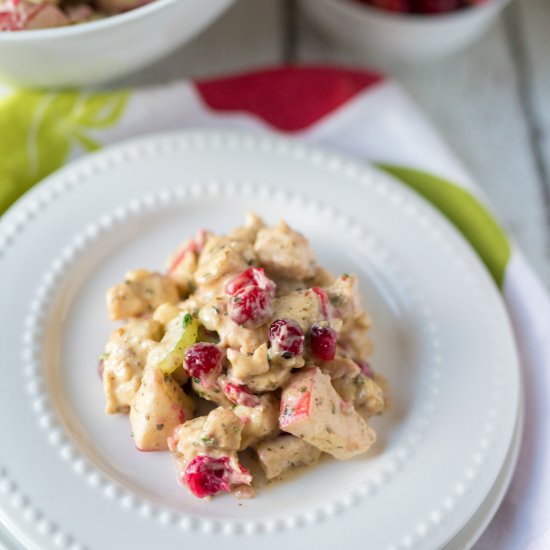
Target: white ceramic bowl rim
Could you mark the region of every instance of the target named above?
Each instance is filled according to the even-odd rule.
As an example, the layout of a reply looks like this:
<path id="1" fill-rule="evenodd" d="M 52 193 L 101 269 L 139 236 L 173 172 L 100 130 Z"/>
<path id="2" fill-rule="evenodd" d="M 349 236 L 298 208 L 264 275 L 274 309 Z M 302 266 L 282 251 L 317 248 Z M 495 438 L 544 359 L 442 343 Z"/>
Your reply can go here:
<path id="1" fill-rule="evenodd" d="M 335 6 L 339 6 L 342 11 L 347 11 L 349 15 L 372 19 L 376 18 L 386 20 L 390 19 L 396 21 L 423 25 L 437 22 L 462 19 L 469 17 L 472 13 L 482 10 L 496 8 L 502 8 L 511 0 L 487 0 L 481 4 L 473 4 L 467 7 L 440 14 L 428 14 L 410 13 L 392 12 L 365 4 L 361 4 L 355 0 L 326 0 Z"/>
<path id="2" fill-rule="evenodd" d="M 39 41 L 53 39 L 59 39 L 65 37 L 90 33 L 107 29 L 112 29 L 127 22 L 139 19 L 147 16 L 171 4 L 188 0 L 154 0 L 153 2 L 136 8 L 123 13 L 110 16 L 93 21 L 62 27 L 22 31 L 8 32 L 0 32 L 0 43 L 5 42 L 24 42 Z"/>

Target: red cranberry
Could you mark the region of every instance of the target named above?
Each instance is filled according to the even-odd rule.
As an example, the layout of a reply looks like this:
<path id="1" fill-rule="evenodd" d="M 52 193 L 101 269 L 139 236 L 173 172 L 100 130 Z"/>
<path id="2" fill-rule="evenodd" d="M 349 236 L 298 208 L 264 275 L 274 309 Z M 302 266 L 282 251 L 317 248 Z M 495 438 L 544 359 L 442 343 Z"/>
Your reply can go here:
<path id="1" fill-rule="evenodd" d="M 355 361 L 356 363 L 359 367 L 363 375 L 369 378 L 374 378 L 374 373 L 371 367 L 369 362 L 365 361 Z"/>
<path id="2" fill-rule="evenodd" d="M 225 457 L 215 458 L 208 456 L 201 455 L 194 458 L 189 464 L 185 470 L 183 477 L 183 481 L 195 496 L 202 498 L 215 495 L 221 492 L 229 492 L 231 485 L 241 483 L 250 484 L 252 479 L 250 473 L 244 467 L 240 466 L 240 471 L 235 470 L 231 464 L 229 457 Z"/>
<path id="3" fill-rule="evenodd" d="M 311 351 L 315 358 L 327 361 L 334 359 L 336 352 L 336 347 L 338 336 L 336 332 L 331 327 L 315 324 L 311 327 L 310 334 L 310 345 Z"/>
<path id="4" fill-rule="evenodd" d="M 269 331 L 269 340 L 271 344 L 271 349 L 275 354 L 279 354 L 288 359 L 302 354 L 303 350 L 304 335 L 299 325 L 296 321 L 289 319 L 277 319 L 271 325 Z"/>
<path id="5" fill-rule="evenodd" d="M 362 3 L 370 5 L 387 11 L 396 12 L 409 12 L 411 7 L 410 4 L 411 4 L 410 0 L 358 0 Z"/>
<path id="6" fill-rule="evenodd" d="M 232 402 L 238 405 L 242 405 L 248 407 L 254 407 L 260 405 L 260 401 L 259 397 L 250 392 L 250 390 L 244 385 L 237 384 L 230 382 L 225 382 L 221 384 L 222 390 L 227 398 Z"/>
<path id="7" fill-rule="evenodd" d="M 275 297 L 276 284 L 264 274 L 264 268 L 257 268 L 251 267 L 244 271 L 227 282 L 225 289 L 226 294 L 233 296 L 242 289 L 248 286 L 256 286 L 263 290 L 265 290 L 270 297 Z"/>
<path id="8" fill-rule="evenodd" d="M 413 0 L 412 4 L 413 6 L 413 11 L 417 13 L 432 14 L 444 13 L 456 10 L 460 8 L 462 3 L 461 0 Z"/>
<path id="9" fill-rule="evenodd" d="M 185 470 L 183 479 L 185 483 L 190 490 L 196 497 L 201 498 L 215 495 L 221 492 L 230 492 L 230 486 L 227 470 L 231 467 L 230 466 L 228 457 L 215 458 L 207 456 L 196 456 L 189 464 Z"/>
<path id="10" fill-rule="evenodd" d="M 224 352 L 218 347 L 212 343 L 201 342 L 188 347 L 185 352 L 185 357 L 184 366 L 187 372 L 193 377 L 200 379 L 212 374 L 219 373 L 221 369 Z"/>
<path id="11" fill-rule="evenodd" d="M 271 299 L 267 291 L 257 286 L 249 285 L 237 291 L 235 295 L 230 298 L 228 306 L 228 310 L 231 320 L 235 323 L 246 328 L 252 329 L 257 328 L 266 322 L 272 314 Z"/>

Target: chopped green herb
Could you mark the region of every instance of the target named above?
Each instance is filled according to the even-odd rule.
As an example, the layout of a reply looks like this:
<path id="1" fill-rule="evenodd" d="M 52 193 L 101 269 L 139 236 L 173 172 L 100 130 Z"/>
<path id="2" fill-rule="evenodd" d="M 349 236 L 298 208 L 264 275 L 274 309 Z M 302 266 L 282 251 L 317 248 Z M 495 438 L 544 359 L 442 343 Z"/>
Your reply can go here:
<path id="1" fill-rule="evenodd" d="M 193 319 L 193 317 L 188 313 L 186 313 L 183 317 L 183 319 L 182 324 L 183 328 L 187 328 L 187 327 L 191 322 Z"/>

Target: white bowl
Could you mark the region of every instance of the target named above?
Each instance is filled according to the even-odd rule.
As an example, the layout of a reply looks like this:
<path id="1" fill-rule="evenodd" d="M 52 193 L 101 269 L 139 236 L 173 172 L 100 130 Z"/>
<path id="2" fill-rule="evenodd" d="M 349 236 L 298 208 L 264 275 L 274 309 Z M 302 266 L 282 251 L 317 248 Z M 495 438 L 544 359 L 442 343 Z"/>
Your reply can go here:
<path id="1" fill-rule="evenodd" d="M 156 60 L 190 39 L 210 23 L 235 0 L 157 0 L 150 4 L 122 14 L 96 21 L 67 27 L 39 30 L 0 33 L 0 79 L 22 86 L 35 87 L 66 87 L 96 84 L 127 74 Z"/>
<path id="2" fill-rule="evenodd" d="M 484 4 L 440 15 L 417 15 L 393 13 L 370 7 L 351 0 L 301 0 L 302 7 L 312 20 L 347 46 L 359 51 L 367 61 L 375 66 L 386 67 L 398 64 L 430 61 L 443 57 L 461 49 L 480 36 L 510 0 L 489 0 Z"/>

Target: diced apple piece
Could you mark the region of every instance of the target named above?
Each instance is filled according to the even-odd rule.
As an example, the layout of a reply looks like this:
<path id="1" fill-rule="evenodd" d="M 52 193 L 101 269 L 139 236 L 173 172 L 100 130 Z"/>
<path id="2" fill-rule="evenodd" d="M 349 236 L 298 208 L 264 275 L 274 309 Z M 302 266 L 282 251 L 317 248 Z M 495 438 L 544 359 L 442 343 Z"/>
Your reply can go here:
<path id="1" fill-rule="evenodd" d="M 160 451 L 168 448 L 167 439 L 173 432 L 176 427 L 192 417 L 194 410 L 194 402 L 171 377 L 155 366 L 148 364 L 145 370 L 140 388 L 133 400 L 130 410 L 130 419 L 134 441 L 137 448 L 143 451 Z"/>
<path id="2" fill-rule="evenodd" d="M 151 313 L 159 306 L 164 303 L 177 303 L 179 299 L 178 289 L 173 281 L 158 273 L 154 273 L 144 270 L 135 270 L 127 273 L 125 282 L 114 286 L 108 290 L 106 298 L 110 317 L 113 320 L 117 320 L 140 316 L 145 313 Z"/>
<path id="3" fill-rule="evenodd" d="M 42 3 L 35 7 L 29 14 L 23 26 L 23 30 L 34 30 L 58 27 L 67 25 L 70 21 L 61 9 L 54 5 L 46 3 Z"/>
<path id="4" fill-rule="evenodd" d="M 322 453 L 318 448 L 313 446 L 301 439 L 292 435 L 282 435 L 274 439 L 265 441 L 257 445 L 256 449 L 258 456 L 259 462 L 268 479 L 272 479 L 291 469 L 302 466 L 306 466 L 317 462 Z"/>
<path id="5" fill-rule="evenodd" d="M 293 375 L 283 391 L 281 402 L 280 426 L 282 430 L 301 438 L 312 445 L 340 460 L 344 460 L 366 452 L 375 441 L 375 433 L 366 423 L 350 404 L 344 402 L 333 387 L 329 376 L 324 373 L 317 367 L 301 371 Z"/>
<path id="6" fill-rule="evenodd" d="M 242 439 L 240 449 L 243 450 L 253 445 L 266 438 L 275 436 L 279 431 L 278 414 L 279 416 L 279 401 L 273 394 L 264 394 L 260 399 L 260 404 L 252 407 L 241 405 L 236 406 L 232 411 L 243 421 Z"/>

